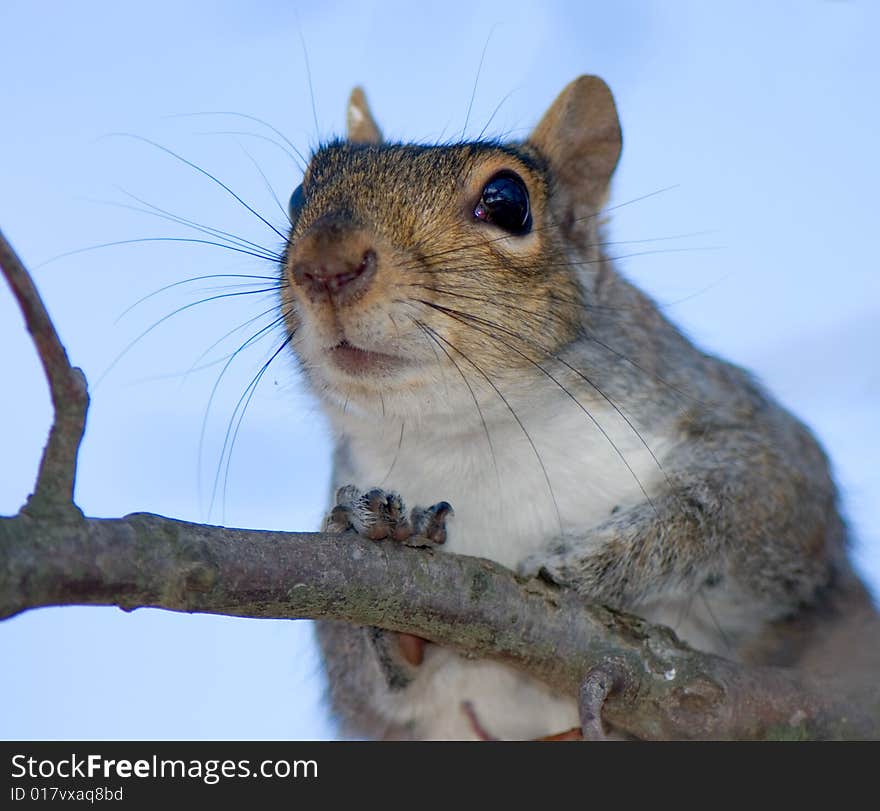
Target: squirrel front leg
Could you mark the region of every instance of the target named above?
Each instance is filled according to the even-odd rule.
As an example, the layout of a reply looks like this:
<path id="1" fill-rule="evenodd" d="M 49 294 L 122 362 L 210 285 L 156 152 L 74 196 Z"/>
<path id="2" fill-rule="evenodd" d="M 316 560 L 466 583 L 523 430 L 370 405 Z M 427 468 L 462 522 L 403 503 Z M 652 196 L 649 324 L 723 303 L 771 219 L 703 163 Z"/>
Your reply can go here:
<path id="1" fill-rule="evenodd" d="M 441 546 L 446 540 L 446 521 L 454 513 L 448 502 L 440 502 L 427 508 L 417 507 L 409 511 L 398 494 L 376 488 L 363 492 L 351 484 L 337 489 L 335 505 L 324 520 L 323 531 L 341 534 L 352 532 L 374 541 L 391 541 L 417 546 Z M 411 634 L 386 632 L 376 628 L 365 629 L 389 689 L 404 689 L 414 677 L 414 669 L 421 665 L 427 640 Z"/>
<path id="2" fill-rule="evenodd" d="M 564 539 L 545 554 L 532 557 L 520 570 L 575 589 L 589 599 L 620 609 L 637 609 L 639 605 L 666 597 L 695 595 L 704 585 L 716 586 L 728 579 L 763 608 L 769 621 L 814 601 L 818 591 L 830 581 L 836 550 L 842 548 L 843 529 L 835 509 L 835 489 L 822 463 L 822 452 L 811 440 L 797 457 L 775 437 L 773 441 L 750 431 L 720 429 L 708 439 L 686 441 L 662 461 L 668 486 L 658 495 L 632 507 L 619 510 L 583 535 Z M 799 425 L 787 439 L 805 441 Z"/>

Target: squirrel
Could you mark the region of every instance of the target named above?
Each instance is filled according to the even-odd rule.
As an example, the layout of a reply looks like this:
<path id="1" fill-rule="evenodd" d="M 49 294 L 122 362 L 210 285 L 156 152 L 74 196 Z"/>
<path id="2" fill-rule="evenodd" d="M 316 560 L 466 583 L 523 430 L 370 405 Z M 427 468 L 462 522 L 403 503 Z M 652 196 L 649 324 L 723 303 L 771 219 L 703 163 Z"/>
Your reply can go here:
<path id="1" fill-rule="evenodd" d="M 415 145 L 385 142 L 360 87 L 352 92 L 347 111 L 348 137 L 318 147 L 290 201 L 291 228 L 282 263 L 281 305 L 291 348 L 335 435 L 333 486 L 336 497 L 323 529 L 434 546 L 446 551 L 492 559 L 525 575 L 537 575 L 588 599 L 669 626 L 692 647 L 745 662 L 808 667 L 815 641 L 842 616 L 873 612 L 870 597 L 847 559 L 847 534 L 828 460 L 814 436 L 742 369 L 697 349 L 661 312 L 657 305 L 618 273 L 603 249 L 603 211 L 623 142 L 614 98 L 603 79 L 584 75 L 567 85 L 526 140 Z M 382 739 L 480 739 L 479 725 L 501 739 L 533 739 L 578 726 L 577 701 L 501 663 L 470 658 L 410 635 L 322 620 L 316 629 L 329 683 L 329 700 L 345 734 Z"/>

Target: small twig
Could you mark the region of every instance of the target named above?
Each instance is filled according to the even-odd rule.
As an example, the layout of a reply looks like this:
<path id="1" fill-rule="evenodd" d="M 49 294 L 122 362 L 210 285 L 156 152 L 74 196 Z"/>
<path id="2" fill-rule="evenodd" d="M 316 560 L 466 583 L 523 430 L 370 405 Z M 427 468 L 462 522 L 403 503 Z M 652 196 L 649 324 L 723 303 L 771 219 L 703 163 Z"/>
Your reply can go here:
<path id="1" fill-rule="evenodd" d="M 0 265 L 17 301 L 35 345 L 49 385 L 54 412 L 53 424 L 44 450 L 34 491 L 22 511 L 32 515 L 57 514 L 80 514 L 73 501 L 78 450 L 83 436 L 89 400 L 85 377 L 80 369 L 72 367 L 42 300 L 30 275 L 0 230 Z"/>
<path id="2" fill-rule="evenodd" d="M 606 740 L 606 735 L 602 719 L 602 710 L 606 700 L 614 689 L 618 689 L 622 679 L 619 669 L 611 659 L 589 670 L 579 690 L 579 705 L 582 735 L 584 740 Z"/>

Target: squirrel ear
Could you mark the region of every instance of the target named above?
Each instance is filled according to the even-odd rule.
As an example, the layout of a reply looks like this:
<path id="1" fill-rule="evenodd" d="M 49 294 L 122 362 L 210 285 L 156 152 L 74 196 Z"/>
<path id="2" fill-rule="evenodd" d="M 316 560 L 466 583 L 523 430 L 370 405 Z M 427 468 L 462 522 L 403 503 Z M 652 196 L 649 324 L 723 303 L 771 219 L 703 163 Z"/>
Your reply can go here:
<path id="1" fill-rule="evenodd" d="M 382 134 L 372 115 L 368 105 L 364 91 L 361 87 L 355 87 L 350 94 L 347 110 L 347 124 L 348 140 L 355 143 L 378 144 L 382 142 Z"/>
<path id="2" fill-rule="evenodd" d="M 581 76 L 567 85 L 553 103 L 532 133 L 528 140 L 549 162 L 553 172 L 579 196 L 586 195 L 586 201 L 595 206 L 601 204 L 621 152 L 622 138 L 616 107 L 610 90 L 603 80 L 594 76 Z"/>

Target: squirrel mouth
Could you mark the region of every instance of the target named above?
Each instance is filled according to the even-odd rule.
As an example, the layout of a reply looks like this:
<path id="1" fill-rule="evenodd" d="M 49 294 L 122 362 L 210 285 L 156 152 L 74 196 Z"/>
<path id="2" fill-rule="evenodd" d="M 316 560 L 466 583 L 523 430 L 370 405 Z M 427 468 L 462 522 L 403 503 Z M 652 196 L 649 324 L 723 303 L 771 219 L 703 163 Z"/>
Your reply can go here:
<path id="1" fill-rule="evenodd" d="M 328 354 L 333 363 L 341 370 L 353 375 L 364 375 L 391 371 L 403 364 L 403 359 L 399 357 L 362 349 L 351 344 L 344 340 L 328 350 Z"/>

